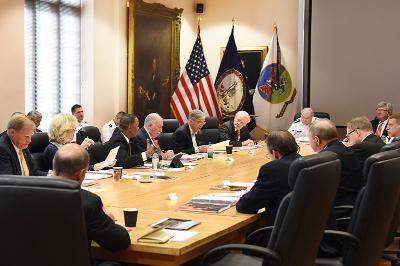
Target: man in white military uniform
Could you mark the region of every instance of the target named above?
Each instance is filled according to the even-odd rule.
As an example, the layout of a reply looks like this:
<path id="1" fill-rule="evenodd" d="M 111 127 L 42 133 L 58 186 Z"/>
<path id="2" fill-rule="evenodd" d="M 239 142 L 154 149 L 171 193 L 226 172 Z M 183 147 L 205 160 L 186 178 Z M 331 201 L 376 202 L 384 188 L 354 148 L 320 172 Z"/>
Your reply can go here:
<path id="1" fill-rule="evenodd" d="M 309 129 L 311 123 L 315 121 L 317 118 L 313 116 L 314 114 L 312 109 L 310 108 L 304 108 L 301 112 L 301 117 L 295 120 L 291 125 L 288 130 L 295 138 L 299 138 L 308 137 L 308 133 Z"/>
<path id="2" fill-rule="evenodd" d="M 125 112 L 121 111 L 117 113 L 114 118 L 105 124 L 104 124 L 100 130 L 101 135 L 101 139 L 102 143 L 108 142 L 112 135 L 116 127 L 120 126 L 119 125 L 120 120 L 121 116 L 125 114 Z"/>

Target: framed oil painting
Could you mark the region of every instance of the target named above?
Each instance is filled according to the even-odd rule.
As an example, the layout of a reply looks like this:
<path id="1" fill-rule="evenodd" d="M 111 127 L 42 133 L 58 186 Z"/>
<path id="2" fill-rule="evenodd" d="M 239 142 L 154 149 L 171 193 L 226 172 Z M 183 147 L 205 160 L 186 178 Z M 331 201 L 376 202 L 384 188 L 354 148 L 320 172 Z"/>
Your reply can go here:
<path id="1" fill-rule="evenodd" d="M 129 32 L 128 49 L 128 112 L 133 113 L 137 116 L 142 124 L 147 114 L 154 112 L 158 113 L 165 118 L 171 117 L 171 111 L 169 105 L 170 98 L 174 90 L 180 75 L 179 58 L 179 49 L 181 22 L 181 16 L 183 9 L 176 8 L 172 9 L 158 3 L 147 3 L 140 0 L 129 0 L 129 23 L 128 28 Z"/>

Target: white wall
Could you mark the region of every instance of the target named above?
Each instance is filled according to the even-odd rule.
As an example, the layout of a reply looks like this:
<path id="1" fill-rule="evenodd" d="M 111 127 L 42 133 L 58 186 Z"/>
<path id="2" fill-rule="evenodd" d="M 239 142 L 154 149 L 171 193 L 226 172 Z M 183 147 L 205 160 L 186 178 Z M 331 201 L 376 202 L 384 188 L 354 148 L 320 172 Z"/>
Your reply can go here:
<path id="1" fill-rule="evenodd" d="M 314 0 L 313 4 L 312 25 L 310 102 L 314 110 L 329 112 L 334 122 L 338 125 L 344 126 L 353 117 L 363 115 L 373 118 L 375 113 L 376 104 L 381 101 L 393 102 L 395 111 L 399 110 L 400 95 L 397 77 L 400 72 L 400 57 L 399 53 L 400 41 L 400 18 L 398 14 L 400 10 L 400 0 L 384 0 L 380 1 L 370 0 L 338 0 L 334 1 Z"/>
<path id="2" fill-rule="evenodd" d="M 15 0 L 11 1 L 7 0 L 0 0 L 0 98 L 0 132 L 5 128 L 10 116 L 14 111 L 24 112 L 24 55 L 24 0 Z"/>
<path id="3" fill-rule="evenodd" d="M 83 35 L 82 39 L 83 51 L 83 65 L 82 104 L 84 107 L 86 118 L 91 124 L 101 127 L 106 122 L 113 118 L 116 113 L 121 110 L 126 110 L 127 102 L 127 13 L 126 2 L 122 0 L 83 0 L 83 14 L 82 24 Z"/>

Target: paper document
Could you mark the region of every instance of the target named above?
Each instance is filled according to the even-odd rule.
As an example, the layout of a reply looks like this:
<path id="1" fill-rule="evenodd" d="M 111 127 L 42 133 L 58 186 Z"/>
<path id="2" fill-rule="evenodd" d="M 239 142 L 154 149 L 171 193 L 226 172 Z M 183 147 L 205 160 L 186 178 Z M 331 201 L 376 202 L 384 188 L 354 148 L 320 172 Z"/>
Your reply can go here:
<path id="1" fill-rule="evenodd" d="M 172 241 L 181 242 L 183 242 L 198 234 L 200 232 L 190 231 L 181 231 L 165 229 L 164 230 L 173 235 L 173 238 L 169 239 Z"/>
<path id="2" fill-rule="evenodd" d="M 226 151 L 226 146 L 230 144 L 228 143 L 231 141 L 227 140 L 226 141 L 218 142 L 220 143 L 212 144 L 211 146 L 214 152 L 215 151 Z"/>
<path id="3" fill-rule="evenodd" d="M 115 160 L 120 146 L 114 147 L 116 148 L 111 149 L 107 156 L 107 157 L 103 162 L 99 163 L 100 169 L 108 167 L 111 167 L 114 163 Z"/>
<path id="4" fill-rule="evenodd" d="M 86 172 L 84 181 L 85 180 L 98 180 L 107 178 L 112 177 L 112 173 L 103 173 L 95 171 L 89 171 L 91 172 Z"/>

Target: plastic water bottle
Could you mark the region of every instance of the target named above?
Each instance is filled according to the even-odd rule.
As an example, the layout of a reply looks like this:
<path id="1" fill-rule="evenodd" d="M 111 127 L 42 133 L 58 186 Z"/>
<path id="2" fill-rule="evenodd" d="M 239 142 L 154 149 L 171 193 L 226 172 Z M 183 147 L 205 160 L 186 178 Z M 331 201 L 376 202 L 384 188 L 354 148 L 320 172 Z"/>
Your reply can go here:
<path id="1" fill-rule="evenodd" d="M 208 159 L 212 159 L 213 157 L 213 149 L 211 145 L 212 145 L 211 142 L 210 142 L 207 148 L 207 155 Z"/>
<path id="2" fill-rule="evenodd" d="M 156 149 L 155 151 L 154 149 L 152 156 L 152 169 L 158 169 L 159 160 L 159 156 Z"/>

